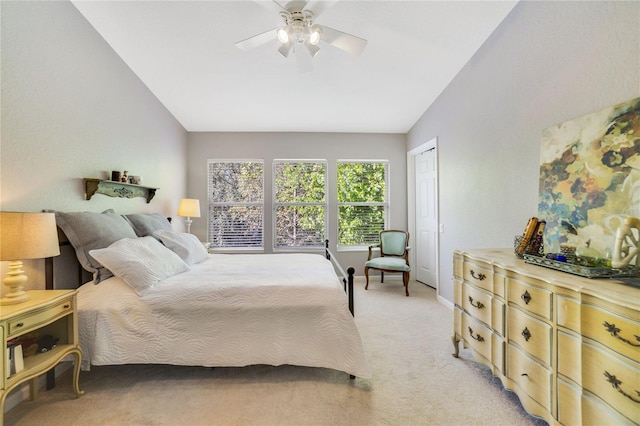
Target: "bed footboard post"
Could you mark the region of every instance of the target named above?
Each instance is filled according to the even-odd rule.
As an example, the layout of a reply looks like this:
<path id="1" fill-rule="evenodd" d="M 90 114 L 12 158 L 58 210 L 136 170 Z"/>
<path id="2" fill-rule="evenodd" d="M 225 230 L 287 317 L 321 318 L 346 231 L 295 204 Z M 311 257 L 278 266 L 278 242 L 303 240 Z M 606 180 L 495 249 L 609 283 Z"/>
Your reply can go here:
<path id="1" fill-rule="evenodd" d="M 354 283 L 354 276 L 355 270 L 352 266 L 347 269 L 348 277 L 348 297 L 349 309 L 353 316 L 354 314 L 354 297 L 353 293 Z"/>

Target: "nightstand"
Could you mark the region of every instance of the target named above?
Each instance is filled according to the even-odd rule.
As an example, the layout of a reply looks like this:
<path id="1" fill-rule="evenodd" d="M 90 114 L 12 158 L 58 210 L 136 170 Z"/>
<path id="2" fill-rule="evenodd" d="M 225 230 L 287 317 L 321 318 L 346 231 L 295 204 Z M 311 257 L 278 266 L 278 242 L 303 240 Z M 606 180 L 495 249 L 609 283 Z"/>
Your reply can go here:
<path id="1" fill-rule="evenodd" d="M 73 387 L 77 397 L 81 396 L 84 392 L 79 389 L 79 377 L 82 354 L 79 346 L 78 335 L 76 303 L 76 290 L 34 290 L 28 292 L 30 299 L 22 303 L 0 307 L 0 334 L 2 338 L 2 356 L 0 356 L 0 426 L 3 422 L 4 404 L 8 393 L 22 383 L 30 380 L 30 394 L 31 400 L 36 399 L 38 388 L 38 376 L 52 369 L 68 355 L 73 355 L 75 359 L 73 382 Z M 38 353 L 24 358 L 24 369 L 16 373 L 9 375 L 10 367 L 7 363 L 7 342 L 31 332 L 37 332 L 38 336 L 50 335 L 58 339 L 56 346 L 52 349 L 42 353 Z"/>

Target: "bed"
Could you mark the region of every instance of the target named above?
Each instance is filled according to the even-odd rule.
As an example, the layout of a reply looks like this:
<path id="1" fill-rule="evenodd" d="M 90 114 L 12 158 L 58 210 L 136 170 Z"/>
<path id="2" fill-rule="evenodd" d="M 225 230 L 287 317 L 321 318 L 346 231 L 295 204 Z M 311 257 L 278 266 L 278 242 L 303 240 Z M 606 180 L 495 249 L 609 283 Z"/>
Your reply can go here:
<path id="1" fill-rule="evenodd" d="M 237 367 L 260 364 L 318 367 L 343 371 L 352 377 L 371 378 L 371 371 L 353 315 L 353 267 L 347 277 L 326 248 L 325 255 L 306 253 L 276 254 L 209 254 L 193 235 L 173 232 L 167 219 L 158 214 L 120 215 L 108 211 L 101 213 L 55 213 L 63 244 L 68 240 L 83 270 L 92 273 L 92 279 L 78 287 L 78 328 L 83 355 L 82 370 L 90 369 L 91 365 L 160 364 L 218 367 Z M 54 258 L 47 262 L 47 287 L 60 288 L 56 283 L 69 278 L 57 278 Z"/>

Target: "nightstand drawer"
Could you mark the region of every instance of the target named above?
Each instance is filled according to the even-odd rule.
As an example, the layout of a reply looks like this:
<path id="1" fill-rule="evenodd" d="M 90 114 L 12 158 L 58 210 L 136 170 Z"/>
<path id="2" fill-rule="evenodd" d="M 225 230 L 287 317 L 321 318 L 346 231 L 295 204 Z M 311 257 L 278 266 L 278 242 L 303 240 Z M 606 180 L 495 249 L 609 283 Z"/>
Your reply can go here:
<path id="1" fill-rule="evenodd" d="M 513 308 L 508 310 L 508 318 L 507 322 L 508 326 L 508 340 L 515 343 L 528 353 L 538 358 L 547 365 L 551 365 L 552 326 L 534 318 L 516 309 Z"/>
<path id="2" fill-rule="evenodd" d="M 53 321 L 56 319 L 73 312 L 72 298 L 69 298 L 49 307 L 18 316 L 8 322 L 8 338 L 24 333 Z"/>

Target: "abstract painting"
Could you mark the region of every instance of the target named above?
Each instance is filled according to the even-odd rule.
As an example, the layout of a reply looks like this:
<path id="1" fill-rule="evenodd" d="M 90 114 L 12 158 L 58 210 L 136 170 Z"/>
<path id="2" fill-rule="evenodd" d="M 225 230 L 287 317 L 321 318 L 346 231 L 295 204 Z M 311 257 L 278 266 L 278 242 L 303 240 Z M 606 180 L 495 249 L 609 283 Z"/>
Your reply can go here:
<path id="1" fill-rule="evenodd" d="M 538 218 L 547 222 L 545 230 L 545 252 L 557 252 L 561 243 L 578 247 L 585 246 L 587 242 L 603 256 L 612 250 L 617 229 L 627 217 L 640 217 L 640 97 L 543 130 L 541 149 Z"/>

